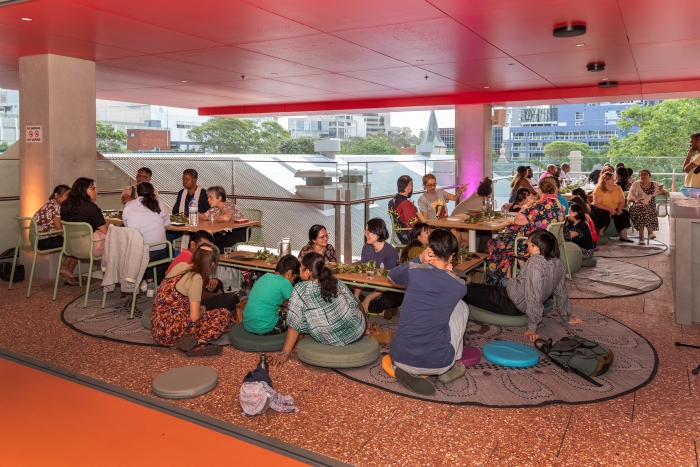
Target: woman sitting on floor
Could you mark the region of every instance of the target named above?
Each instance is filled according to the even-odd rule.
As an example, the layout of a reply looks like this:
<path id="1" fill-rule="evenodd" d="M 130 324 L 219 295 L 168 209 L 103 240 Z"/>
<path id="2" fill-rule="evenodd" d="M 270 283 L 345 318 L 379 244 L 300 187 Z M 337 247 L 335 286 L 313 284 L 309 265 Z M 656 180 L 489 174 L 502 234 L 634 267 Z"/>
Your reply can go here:
<path id="1" fill-rule="evenodd" d="M 419 222 L 412 227 L 411 235 L 409 243 L 403 248 L 400 259 L 400 263 L 404 263 L 411 260 L 416 257 L 420 256 L 427 246 L 428 242 L 428 238 L 433 228 L 427 224 Z"/>
<path id="2" fill-rule="evenodd" d="M 61 205 L 61 217 L 62 221 L 71 222 L 84 222 L 90 224 L 93 230 L 93 238 L 96 239 L 106 237 L 108 227 L 101 210 L 95 202 L 98 193 L 94 180 L 80 176 L 74 183 L 67 198 Z M 105 241 L 103 241 L 93 243 L 93 254 L 96 258 L 103 255 Z"/>
<path id="3" fill-rule="evenodd" d="M 329 236 L 325 227 L 321 225 L 315 224 L 309 229 L 309 243 L 302 248 L 297 258 L 303 258 L 308 253 L 313 251 L 322 255 L 327 262 L 332 262 L 337 263 L 338 261 L 335 249 L 332 244 L 329 243 Z"/>
<path id="4" fill-rule="evenodd" d="M 520 242 L 518 251 L 514 252 L 515 238 L 519 236 L 527 236 L 536 229 L 545 229 L 551 224 L 557 222 L 563 222 L 565 218 L 564 208 L 557 199 L 556 183 L 553 177 L 545 177 L 539 182 L 540 200 L 534 201 L 528 198 L 514 220 L 514 224 L 508 227 L 505 232 L 495 238 L 488 241 L 486 262 L 489 270 L 499 278 L 511 277 L 512 266 L 516 256 L 522 258 L 528 253 L 524 242 Z"/>
<path id="5" fill-rule="evenodd" d="M 669 192 L 665 190 L 663 186 L 656 182 L 651 182 L 651 173 L 644 169 L 639 171 L 640 180 L 633 183 L 629 193 L 629 201 L 634 204 L 629 208 L 631 222 L 639 232 L 639 245 L 645 245 L 644 235 L 645 227 L 648 232 L 648 237 L 651 241 L 656 238 L 653 232 L 659 230 L 655 195 L 663 194 L 670 198 Z"/>
<path id="6" fill-rule="evenodd" d="M 337 279 L 326 265 L 323 257 L 318 253 L 310 252 L 301 259 L 300 276 L 302 281 L 294 286 L 287 308 L 287 336 L 282 352 L 273 357 L 275 365 L 281 365 L 286 362 L 295 345 L 300 334 L 308 334 L 317 341 L 327 345 L 340 346 L 348 345 L 360 341 L 368 331 L 368 321 L 363 313 L 358 307 L 358 303 L 346 285 Z"/>
<path id="7" fill-rule="evenodd" d="M 198 214 L 201 221 L 208 221 L 212 214 L 215 222 L 239 221 L 244 219 L 244 215 L 233 202 L 227 200 L 227 195 L 225 189 L 220 186 L 214 186 L 207 189 L 207 195 L 210 208 L 207 212 Z M 221 232 L 214 235 L 215 241 L 215 245 L 221 250 L 226 247 L 231 247 L 238 243 L 242 243 L 246 241 L 246 231 L 250 228 L 239 228 L 226 232 Z"/>
<path id="8" fill-rule="evenodd" d="M 233 314 L 226 308 L 207 310 L 201 305 L 203 284 L 208 282 L 216 269 L 220 250 L 214 245 L 204 243 L 199 246 L 193 256 L 191 265 L 185 262 L 177 264 L 160 284 L 153 304 L 151 318 L 151 333 L 154 340 L 159 344 L 166 346 L 175 346 L 180 350 L 189 351 L 197 345 L 216 340 L 224 333 L 228 332 L 234 323 Z"/>
<path id="9" fill-rule="evenodd" d="M 170 225 L 170 217 L 163 201 L 157 198 L 154 187 L 148 182 L 140 182 L 136 188 L 137 198 L 131 202 L 126 203 L 122 215 L 122 219 L 125 227 L 135 228 L 141 232 L 145 245 L 166 240 L 165 227 Z M 167 244 L 161 244 L 150 248 L 149 262 L 160 260 L 168 256 Z M 146 268 L 143 278 L 147 283 L 147 297 L 154 297 L 155 286 L 153 279 L 153 268 Z M 157 275 L 162 278 L 167 267 L 167 263 L 157 267 Z"/>
<path id="10" fill-rule="evenodd" d="M 368 221 L 365 230 L 365 235 L 366 243 L 363 247 L 361 253 L 361 263 L 366 263 L 370 261 L 374 261 L 377 268 L 383 268 L 387 270 L 393 269 L 398 264 L 398 254 L 395 248 L 390 244 L 385 241 L 389 238 L 389 233 L 383 220 L 379 218 L 373 218 Z M 403 293 L 385 292 L 374 290 L 367 295 L 362 301 L 362 306 L 365 312 L 374 313 L 382 313 L 386 319 L 390 319 L 395 314 L 394 312 L 401 304 L 403 300 Z M 354 294 L 359 301 L 362 288 L 355 288 Z"/>
<path id="11" fill-rule="evenodd" d="M 611 173 L 607 172 L 600 175 L 599 183 L 593 193 L 593 199 L 592 210 L 595 214 L 598 221 L 599 235 L 603 235 L 604 231 L 609 225 L 612 219 L 618 232 L 620 241 L 624 242 L 633 243 L 627 236 L 627 229 L 631 226 L 629 212 L 624 209 L 626 202 L 624 194 L 620 186 L 615 184 L 615 176 Z"/>
<path id="12" fill-rule="evenodd" d="M 572 242 L 580 248 L 582 253 L 582 259 L 591 259 L 594 255 L 594 245 L 591 233 L 590 228 L 585 219 L 585 211 L 580 205 L 571 203 L 570 210 L 565 226 L 566 231 L 568 232 Z"/>
<path id="13" fill-rule="evenodd" d="M 53 192 L 48 201 L 34 214 L 33 218 L 37 225 L 38 234 L 55 230 L 62 230 L 61 219 L 61 205 L 66 200 L 70 193 L 70 187 L 66 185 L 59 185 L 54 188 Z M 65 282 L 71 285 L 77 285 L 77 277 L 73 275 L 73 271 L 78 261 L 75 257 L 66 256 L 60 268 L 60 274 L 64 279 Z M 39 250 L 47 250 L 63 247 L 64 238 L 61 233 L 48 236 L 43 236 L 38 240 L 37 245 Z"/>
<path id="14" fill-rule="evenodd" d="M 543 315 L 552 305 L 550 297 L 554 294 L 558 312 L 563 322 L 573 324 L 584 323 L 580 318 L 570 318 L 571 305 L 565 283 L 566 267 L 559 257 L 559 247 L 556 237 L 546 230 L 536 229 L 528 237 L 527 246 L 530 256 L 517 277 L 508 280 L 506 286 L 478 284 L 469 284 L 464 299 L 466 303 L 491 312 L 504 315 L 527 315 L 527 329 L 522 336 L 534 342 L 538 337 L 537 328 Z"/>

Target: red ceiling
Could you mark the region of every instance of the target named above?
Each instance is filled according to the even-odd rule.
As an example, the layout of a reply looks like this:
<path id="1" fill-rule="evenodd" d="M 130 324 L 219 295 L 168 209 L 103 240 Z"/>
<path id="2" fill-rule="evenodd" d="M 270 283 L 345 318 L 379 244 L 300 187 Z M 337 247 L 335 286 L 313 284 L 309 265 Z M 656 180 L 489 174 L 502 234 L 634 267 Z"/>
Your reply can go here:
<path id="1" fill-rule="evenodd" d="M 0 7 L 0 87 L 18 88 L 18 60 L 21 56 L 50 53 L 97 61 L 97 98 L 197 108 L 205 115 L 301 114 L 366 109 L 410 109 L 484 103 L 507 104 L 559 103 L 700 96 L 700 67 L 694 63 L 700 52 L 700 30 L 695 23 L 697 0 L 428 0 L 364 0 L 319 2 L 315 0 L 117 0 L 37 0 Z M 552 27 L 573 22 L 587 24 L 588 34 L 577 38 L 553 39 Z M 619 88 L 600 90 L 596 84 L 604 78 L 620 82 Z M 588 73 L 585 64 L 604 61 L 606 72 Z"/>

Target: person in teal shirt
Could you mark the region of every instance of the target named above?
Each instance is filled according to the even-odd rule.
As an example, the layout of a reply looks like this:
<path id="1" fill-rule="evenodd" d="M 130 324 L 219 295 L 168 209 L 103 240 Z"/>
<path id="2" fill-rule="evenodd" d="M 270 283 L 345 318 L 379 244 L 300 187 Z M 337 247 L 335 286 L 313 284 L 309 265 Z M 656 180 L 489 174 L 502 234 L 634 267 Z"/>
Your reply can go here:
<path id="1" fill-rule="evenodd" d="M 293 288 L 293 284 L 300 272 L 300 261 L 292 255 L 284 255 L 278 262 L 274 273 L 266 273 L 256 281 L 251 291 L 243 312 L 243 325 L 245 330 L 251 333 L 259 335 L 274 335 L 286 332 L 287 328 L 284 316 L 280 316 L 279 309 L 284 302 L 290 298 Z"/>

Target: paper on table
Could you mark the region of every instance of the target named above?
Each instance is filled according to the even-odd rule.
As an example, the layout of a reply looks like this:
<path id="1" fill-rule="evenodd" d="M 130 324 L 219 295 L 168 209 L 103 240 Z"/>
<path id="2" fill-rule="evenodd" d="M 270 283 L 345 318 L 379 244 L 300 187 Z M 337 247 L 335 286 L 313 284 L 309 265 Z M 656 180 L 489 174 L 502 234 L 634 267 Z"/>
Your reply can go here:
<path id="1" fill-rule="evenodd" d="M 459 221 L 463 220 L 463 218 L 457 217 L 447 217 L 446 220 L 449 221 Z"/>

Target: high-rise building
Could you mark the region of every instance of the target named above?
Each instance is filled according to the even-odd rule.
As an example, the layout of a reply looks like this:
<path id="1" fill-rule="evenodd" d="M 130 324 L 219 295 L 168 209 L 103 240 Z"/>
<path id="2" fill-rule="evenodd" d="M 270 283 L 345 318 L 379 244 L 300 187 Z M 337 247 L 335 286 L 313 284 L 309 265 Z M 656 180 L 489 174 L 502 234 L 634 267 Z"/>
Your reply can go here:
<path id="1" fill-rule="evenodd" d="M 10 90 L 0 89 L 0 116 L 1 120 L 0 131 L 0 142 L 4 142 L 10 145 L 19 139 L 19 92 L 15 90 Z"/>
<path id="2" fill-rule="evenodd" d="M 311 137 L 315 139 L 347 139 L 353 137 L 367 137 L 367 125 L 363 117 L 358 115 L 345 114 L 345 115 L 294 117 L 288 119 L 288 130 L 292 138 L 307 137 Z"/>

